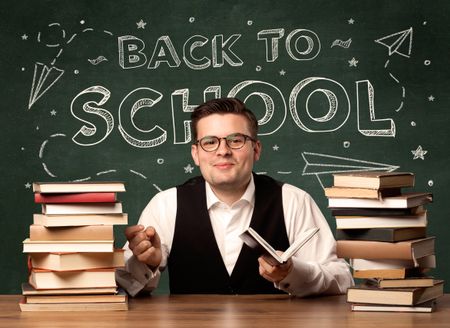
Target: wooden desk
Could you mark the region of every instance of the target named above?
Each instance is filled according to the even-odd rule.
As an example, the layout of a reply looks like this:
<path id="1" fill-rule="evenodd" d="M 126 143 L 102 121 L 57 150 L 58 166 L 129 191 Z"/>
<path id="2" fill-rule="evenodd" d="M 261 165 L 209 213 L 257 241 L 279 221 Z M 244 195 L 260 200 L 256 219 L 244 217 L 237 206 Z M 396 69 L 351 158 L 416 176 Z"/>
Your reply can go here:
<path id="1" fill-rule="evenodd" d="M 351 312 L 343 296 L 320 297 L 303 299 L 291 298 L 287 296 L 258 295 L 246 296 L 196 295 L 174 296 L 156 296 L 144 298 L 130 299 L 129 306 L 129 311 L 109 312 L 20 312 L 18 304 L 20 296 L 14 295 L 8 295 L 0 296 L 0 327 L 48 328 L 55 327 L 106 327 L 110 328 L 119 327 L 162 327 L 167 328 L 176 327 L 205 328 L 225 327 L 229 328 L 252 327 L 262 328 L 311 327 L 354 327 L 360 328 L 375 327 L 379 328 L 402 327 L 421 327 L 425 328 L 450 327 L 450 293 L 438 300 L 437 311 L 433 313 L 381 313 Z"/>

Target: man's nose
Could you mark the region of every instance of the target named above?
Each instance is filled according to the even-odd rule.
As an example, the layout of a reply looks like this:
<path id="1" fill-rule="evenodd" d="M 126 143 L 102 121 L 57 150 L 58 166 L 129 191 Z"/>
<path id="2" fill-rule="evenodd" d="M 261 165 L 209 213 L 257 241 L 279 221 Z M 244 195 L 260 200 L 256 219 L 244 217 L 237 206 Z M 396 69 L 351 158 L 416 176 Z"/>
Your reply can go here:
<path id="1" fill-rule="evenodd" d="M 228 145 L 225 138 L 220 138 L 219 141 L 219 145 L 217 150 L 216 151 L 217 154 L 229 154 L 231 153 L 231 149 Z"/>

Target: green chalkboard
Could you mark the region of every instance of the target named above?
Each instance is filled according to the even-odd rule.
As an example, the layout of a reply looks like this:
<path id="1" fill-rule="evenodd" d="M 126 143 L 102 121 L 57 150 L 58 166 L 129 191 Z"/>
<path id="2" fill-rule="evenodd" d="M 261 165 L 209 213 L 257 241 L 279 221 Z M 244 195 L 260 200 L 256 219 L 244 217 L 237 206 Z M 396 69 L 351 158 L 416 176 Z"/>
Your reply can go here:
<path id="1" fill-rule="evenodd" d="M 30 185 L 33 181 L 124 180 L 128 191 L 120 196 L 131 225 L 136 222 L 143 207 L 157 191 L 176 185 L 199 173 L 190 156 L 189 113 L 194 106 L 212 97 L 233 96 L 241 98 L 256 114 L 259 120 L 263 154 L 255 169 L 305 189 L 315 198 L 333 230 L 335 226 L 322 187 L 332 185 L 332 172 L 366 169 L 411 171 L 416 174 L 416 191 L 432 192 L 436 200 L 429 207 L 429 234 L 437 236 L 437 277 L 450 281 L 448 189 L 450 185 L 449 137 L 450 73 L 448 58 L 450 51 L 450 3 L 446 1 L 330 1 L 318 0 L 296 1 L 103 1 L 5 1 L 0 4 L 1 67 L 1 213 L 1 293 L 18 293 L 27 276 L 26 259 L 22 252 L 22 240 L 27 237 L 33 214 L 41 210 L 33 201 Z M 116 227 L 117 245 L 124 244 L 123 227 Z M 160 292 L 168 291 L 164 282 Z"/>

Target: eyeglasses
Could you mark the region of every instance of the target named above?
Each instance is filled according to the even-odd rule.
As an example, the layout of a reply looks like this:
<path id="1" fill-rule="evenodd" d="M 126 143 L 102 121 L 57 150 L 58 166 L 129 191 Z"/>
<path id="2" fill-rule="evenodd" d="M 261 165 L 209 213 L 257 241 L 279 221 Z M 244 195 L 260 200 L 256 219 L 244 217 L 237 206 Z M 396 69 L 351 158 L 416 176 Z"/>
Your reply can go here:
<path id="1" fill-rule="evenodd" d="M 215 136 L 205 136 L 194 143 L 200 145 L 203 150 L 207 152 L 211 152 L 215 151 L 219 148 L 221 140 L 224 139 L 228 147 L 232 149 L 242 149 L 245 144 L 247 140 L 251 140 L 252 142 L 256 142 L 256 140 L 249 136 L 244 134 L 239 133 L 235 133 L 229 135 L 225 137 L 220 138 Z"/>

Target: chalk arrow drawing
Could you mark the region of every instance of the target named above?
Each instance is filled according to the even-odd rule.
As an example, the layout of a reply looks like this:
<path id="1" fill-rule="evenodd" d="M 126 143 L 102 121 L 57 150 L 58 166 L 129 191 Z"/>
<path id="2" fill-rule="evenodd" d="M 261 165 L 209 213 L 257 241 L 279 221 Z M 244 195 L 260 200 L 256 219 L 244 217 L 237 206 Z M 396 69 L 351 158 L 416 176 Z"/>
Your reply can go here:
<path id="1" fill-rule="evenodd" d="M 369 171 L 383 171 L 392 172 L 399 168 L 399 166 L 362 160 L 317 153 L 307 152 L 303 152 L 302 157 L 305 162 L 305 165 L 302 174 L 303 176 L 308 175 L 315 175 L 323 188 L 325 188 L 319 176 L 330 174 L 346 172 Z"/>
<path id="2" fill-rule="evenodd" d="M 64 71 L 54 66 L 50 67 L 42 63 L 38 62 L 35 63 L 34 72 L 30 96 L 29 100 L 28 109 L 30 109 L 34 103 L 52 87 L 64 73 Z"/>
<path id="3" fill-rule="evenodd" d="M 389 51 L 389 56 L 396 54 L 409 58 L 412 50 L 413 30 L 411 26 L 409 29 L 388 35 L 374 41 L 387 47 Z"/>

